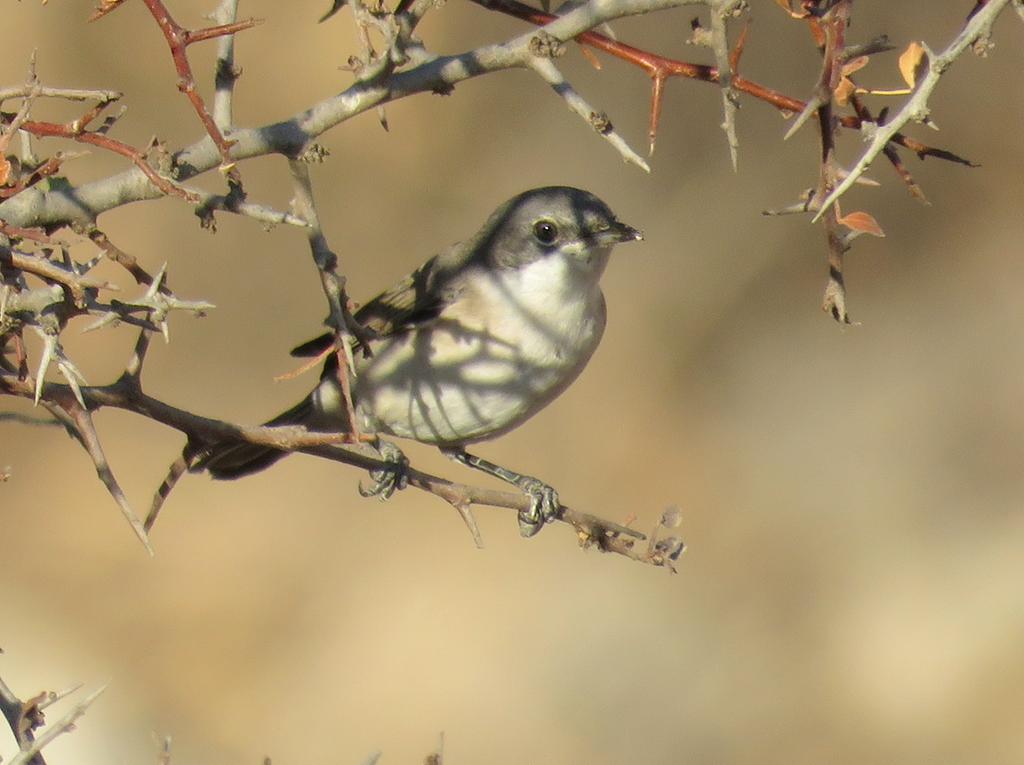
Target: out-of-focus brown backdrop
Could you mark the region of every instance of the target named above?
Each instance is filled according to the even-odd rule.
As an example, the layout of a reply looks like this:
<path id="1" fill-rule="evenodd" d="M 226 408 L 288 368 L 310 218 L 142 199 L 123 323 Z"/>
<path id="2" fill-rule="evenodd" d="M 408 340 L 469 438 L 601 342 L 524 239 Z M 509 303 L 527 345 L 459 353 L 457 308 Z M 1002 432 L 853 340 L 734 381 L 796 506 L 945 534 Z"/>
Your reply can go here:
<path id="1" fill-rule="evenodd" d="M 1024 761 L 1024 512 L 1022 374 L 1023 26 L 1006 12 L 987 61 L 967 56 L 950 70 L 931 105 L 941 132 L 914 131 L 983 164 L 980 169 L 906 159 L 934 206 L 913 202 L 884 161 L 870 171 L 883 187 L 854 190 L 843 207 L 873 211 L 888 237 L 858 240 L 847 265 L 853 328 L 840 328 L 818 309 L 826 272 L 822 232 L 802 218 L 764 219 L 759 210 L 789 203 L 814 180 L 816 139 L 810 128 L 783 144 L 784 123 L 772 108 L 745 98 L 739 117 L 740 171 L 734 175 L 720 129 L 719 92 L 705 84 L 671 80 L 651 176 L 627 166 L 534 77 L 518 71 L 467 82 L 450 97 L 422 96 L 388 107 L 390 134 L 368 113 L 322 138 L 331 158 L 313 171 L 328 231 L 357 299 L 370 297 L 441 247 L 472 232 L 497 203 L 524 188 L 557 182 L 591 188 L 648 238 L 617 253 L 605 278 L 611 320 L 603 345 L 580 381 L 539 417 L 480 453 L 551 481 L 571 505 L 650 527 L 669 503 L 681 506 L 687 550 L 677 576 L 576 548 L 566 526 L 521 541 L 511 512 L 480 510 L 486 549 L 476 550 L 456 514 L 438 500 L 409 490 L 385 504 L 358 498 L 354 470 L 299 456 L 238 484 L 183 479 L 154 533 L 155 559 L 146 558 L 76 445 L 55 429 L 0 424 L 0 463 L 14 472 L 0 490 L 1 675 L 22 695 L 79 682 L 112 685 L 75 731 L 50 749 L 52 762 L 153 762 L 154 734 L 174 736 L 175 763 L 354 762 L 381 748 L 388 763 L 419 762 L 443 732 L 452 763 L 901 762 L 1007 763 Z M 114 241 L 155 270 L 166 260 L 178 294 L 217 303 L 207 318 L 174 317 L 170 345 L 155 344 L 144 380 L 150 392 L 182 407 L 243 422 L 258 422 L 304 395 L 313 377 L 275 384 L 271 378 L 294 367 L 287 350 L 318 331 L 324 301 L 300 231 L 221 216 L 216 236 L 203 232 L 183 202 L 165 200 L 124 207 L 100 220 Z M 200 134 L 157 30 L 141 3 L 129 3 L 98 24 L 86 25 L 90 0 L 43 4 L 6 2 L 3 82 L 19 82 L 33 47 L 46 84 L 120 88 L 130 109 L 114 134 L 140 145 L 156 132 L 174 148 Z M 249 125 L 280 119 L 351 82 L 342 65 L 354 48 L 348 17 L 317 25 L 324 2 L 244 2 L 241 10 L 268 20 L 238 40 L 237 122 Z M 747 75 L 800 97 L 813 85 L 818 61 L 804 30 L 767 0 L 758 0 L 743 66 Z M 97 418 L 111 461 L 141 512 L 182 442 L 176 434 L 132 416 L 105 410 Z M 637 147 L 644 146 L 648 83 L 641 73 L 609 58 L 597 73 L 572 49 L 560 63 Z M 858 3 L 852 36 L 945 44 L 973 3 Z M 421 31 L 433 50 L 453 52 L 516 32 L 518 23 L 454 1 L 431 13 Z M 112 379 L 129 353 L 132 330 L 69 334 L 68 350 L 94 382 Z M 681 10 L 618 24 L 620 36 L 687 59 L 709 61 L 706 51 L 683 46 L 692 12 Z M 284 207 L 290 195 L 284 161 L 269 157 L 241 167 L 252 199 Z M 468 481 L 476 478 L 424 448 L 407 445 L 414 462 Z M 895 86 L 899 78 L 892 53 L 862 72 L 868 85 Z M 96 154 L 69 166 L 76 178 L 99 176 L 124 163 Z M 173 0 L 182 21 L 197 26 L 213 1 Z M 208 94 L 212 44 L 190 51 Z M 849 134 L 841 147 L 849 161 L 861 144 Z M 39 114 L 72 115 L 50 104 Z"/>

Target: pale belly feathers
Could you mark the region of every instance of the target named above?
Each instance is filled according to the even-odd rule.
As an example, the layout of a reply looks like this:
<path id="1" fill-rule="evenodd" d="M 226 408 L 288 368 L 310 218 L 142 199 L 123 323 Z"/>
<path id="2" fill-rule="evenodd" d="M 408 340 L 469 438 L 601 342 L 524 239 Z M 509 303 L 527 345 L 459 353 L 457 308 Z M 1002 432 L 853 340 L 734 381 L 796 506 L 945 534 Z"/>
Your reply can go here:
<path id="1" fill-rule="evenodd" d="M 441 445 L 458 445 L 495 437 L 521 424 L 553 400 L 578 376 L 598 345 L 605 326 L 605 302 L 596 282 L 604 263 L 591 263 L 583 267 L 561 258 L 547 258 L 516 270 L 496 272 L 470 281 L 460 297 L 433 322 L 373 344 L 374 355 L 358 365 L 354 393 L 361 429 Z"/>

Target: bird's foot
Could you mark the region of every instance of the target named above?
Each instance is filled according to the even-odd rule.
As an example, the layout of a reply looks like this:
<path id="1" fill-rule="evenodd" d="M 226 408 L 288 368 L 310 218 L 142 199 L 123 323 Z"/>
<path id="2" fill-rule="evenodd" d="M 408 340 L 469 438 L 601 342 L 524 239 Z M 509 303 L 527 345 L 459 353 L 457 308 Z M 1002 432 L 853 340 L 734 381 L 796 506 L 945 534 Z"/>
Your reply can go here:
<path id="1" fill-rule="evenodd" d="M 451 458 L 467 466 L 495 477 L 515 486 L 526 494 L 530 499 L 530 507 L 517 513 L 520 533 L 523 537 L 530 537 L 538 533 L 545 524 L 557 519 L 561 516 L 561 507 L 557 491 L 549 485 L 531 476 L 521 474 L 469 453 L 461 448 L 443 448 L 442 452 Z"/>
<path id="2" fill-rule="evenodd" d="M 520 475 L 514 483 L 517 487 L 530 497 L 531 503 L 529 509 L 518 512 L 518 523 L 521 536 L 527 538 L 536 535 L 544 525 L 557 519 L 560 514 L 560 503 L 557 491 L 551 486 L 532 476 Z"/>
<path id="3" fill-rule="evenodd" d="M 368 473 L 374 484 L 367 489 L 360 481 L 358 488 L 360 495 L 364 497 L 377 497 L 382 501 L 389 499 L 396 491 L 405 489 L 408 484 L 408 478 L 407 469 L 410 462 L 396 445 L 388 441 L 378 440 L 375 446 L 382 460 L 390 464 L 385 468 L 372 470 Z"/>

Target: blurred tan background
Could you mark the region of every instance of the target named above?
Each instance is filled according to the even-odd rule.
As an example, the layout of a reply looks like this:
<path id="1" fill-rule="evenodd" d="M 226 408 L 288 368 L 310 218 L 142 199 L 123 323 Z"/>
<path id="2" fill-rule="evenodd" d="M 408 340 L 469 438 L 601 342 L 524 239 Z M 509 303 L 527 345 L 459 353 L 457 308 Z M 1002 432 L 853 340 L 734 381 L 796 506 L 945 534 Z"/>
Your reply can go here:
<path id="1" fill-rule="evenodd" d="M 54 430 L 0 422 L 0 463 L 14 474 L 0 489 L 1 675 L 23 697 L 45 688 L 112 683 L 76 730 L 49 749 L 51 763 L 155 762 L 154 735 L 172 735 L 177 763 L 357 762 L 380 748 L 384 763 L 421 762 L 444 730 L 449 763 L 1024 762 L 1024 410 L 1021 406 L 1024 149 L 1024 26 L 1007 11 L 987 61 L 965 56 L 947 75 L 931 105 L 940 134 L 919 127 L 914 134 L 983 163 L 980 169 L 906 158 L 934 206 L 919 206 L 882 161 L 871 172 L 883 187 L 855 190 L 843 207 L 872 211 L 888 238 L 858 240 L 846 269 L 854 327 L 842 329 L 818 309 L 826 273 L 822 232 L 801 218 L 764 219 L 759 210 L 787 204 L 815 180 L 816 138 L 809 128 L 782 144 L 786 124 L 771 107 L 745 99 L 740 114 L 740 173 L 733 174 L 721 132 L 718 91 L 705 84 L 671 80 L 651 176 L 626 165 L 533 76 L 510 72 L 462 84 L 451 97 L 420 96 L 389 107 L 390 134 L 368 113 L 322 138 L 332 157 L 314 172 L 322 213 L 356 299 L 367 299 L 449 242 L 470 234 L 498 202 L 525 188 L 558 182 L 589 188 L 648 236 L 645 244 L 619 249 L 604 280 L 611 321 L 601 349 L 579 382 L 534 421 L 479 452 L 554 483 L 568 504 L 650 527 L 669 503 L 681 506 L 686 551 L 677 576 L 577 548 L 564 525 L 521 541 L 511 512 L 479 510 L 486 549 L 476 550 L 456 514 L 440 501 L 409 490 L 385 505 L 357 497 L 357 472 L 302 456 L 236 484 L 188 476 L 172 496 L 153 537 L 158 555 L 147 559 L 75 444 Z M 166 260 L 177 292 L 218 305 L 206 319 L 173 318 L 171 345 L 155 344 L 144 379 L 150 392 L 184 408 L 242 422 L 258 422 L 303 396 L 314 378 L 275 384 L 271 378 L 294 367 L 286 352 L 318 331 L 324 302 L 301 232 L 220 215 L 217 235 L 202 232 L 184 203 L 165 200 L 126 207 L 100 219 L 109 236 L 154 271 Z M 156 132 L 175 148 L 200 135 L 157 30 L 141 3 L 129 3 L 101 23 L 86 25 L 90 0 L 47 4 L 6 2 L 3 83 L 20 82 L 33 47 L 46 84 L 120 88 L 130 109 L 114 135 L 140 145 Z M 244 2 L 241 11 L 268 21 L 239 39 L 238 123 L 251 126 L 282 118 L 351 82 L 339 67 L 354 49 L 347 14 L 317 26 L 323 2 Z M 745 75 L 800 97 L 810 91 L 818 63 L 805 31 L 767 0 L 755 0 Z M 121 412 L 103 411 L 97 418 L 112 464 L 141 513 L 182 441 L 175 433 Z M 572 49 L 560 63 L 638 149 L 645 145 L 648 82 L 641 73 L 609 58 L 597 73 Z M 946 44 L 972 3 L 858 3 L 851 36 Z M 520 24 L 452 1 L 429 16 L 421 31 L 431 48 L 446 53 L 509 36 Z M 130 352 L 132 330 L 69 335 L 68 349 L 94 383 L 113 379 Z M 710 61 L 707 52 L 683 46 L 692 12 L 685 9 L 618 25 L 621 37 L 690 60 Z M 290 195 L 284 160 L 269 157 L 241 167 L 251 198 L 283 208 Z M 404 445 L 415 463 L 464 481 L 477 478 L 425 448 Z M 102 176 L 124 163 L 97 153 L 69 167 L 75 180 Z M 867 84 L 894 86 L 899 80 L 893 53 L 862 72 Z M 181 21 L 196 26 L 214 0 L 172 1 Z M 214 45 L 191 49 L 207 95 Z M 861 144 L 849 134 L 841 147 L 849 162 Z M 48 104 L 40 116 L 71 117 L 65 108 Z M 3 411 L 32 412 L 8 399 Z"/>

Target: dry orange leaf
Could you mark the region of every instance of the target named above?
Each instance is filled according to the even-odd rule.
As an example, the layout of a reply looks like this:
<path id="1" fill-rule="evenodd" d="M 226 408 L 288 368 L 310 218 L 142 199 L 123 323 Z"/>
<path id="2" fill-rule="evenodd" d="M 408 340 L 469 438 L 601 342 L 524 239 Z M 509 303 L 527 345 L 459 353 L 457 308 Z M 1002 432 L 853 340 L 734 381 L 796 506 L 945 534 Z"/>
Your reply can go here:
<path id="1" fill-rule="evenodd" d="M 870 60 L 868 56 L 860 56 L 851 60 L 842 66 L 842 75 L 848 75 L 858 71 L 868 64 Z"/>
<path id="2" fill-rule="evenodd" d="M 837 219 L 839 223 L 854 231 L 858 231 L 880 237 L 886 236 L 875 218 L 865 211 L 856 211 L 848 214 Z"/>
<path id="3" fill-rule="evenodd" d="M 837 102 L 841 105 L 846 105 L 851 95 L 855 93 L 863 93 L 870 92 L 863 89 L 857 88 L 849 77 L 849 75 L 861 69 L 869 63 L 869 56 L 860 56 L 846 63 L 841 70 L 841 78 L 839 83 L 834 90 L 834 96 Z"/>
<path id="4" fill-rule="evenodd" d="M 910 43 L 900 56 L 898 62 L 900 72 L 909 88 L 913 89 L 927 64 L 927 54 L 923 46 L 916 41 Z"/>
<path id="5" fill-rule="evenodd" d="M 6 184 L 10 174 L 11 166 L 8 160 L 0 153 L 0 187 Z"/>
<path id="6" fill-rule="evenodd" d="M 850 96 L 854 94 L 857 90 L 855 84 L 848 77 L 843 77 L 834 91 L 834 96 L 837 103 L 844 106 L 848 103 Z"/>

